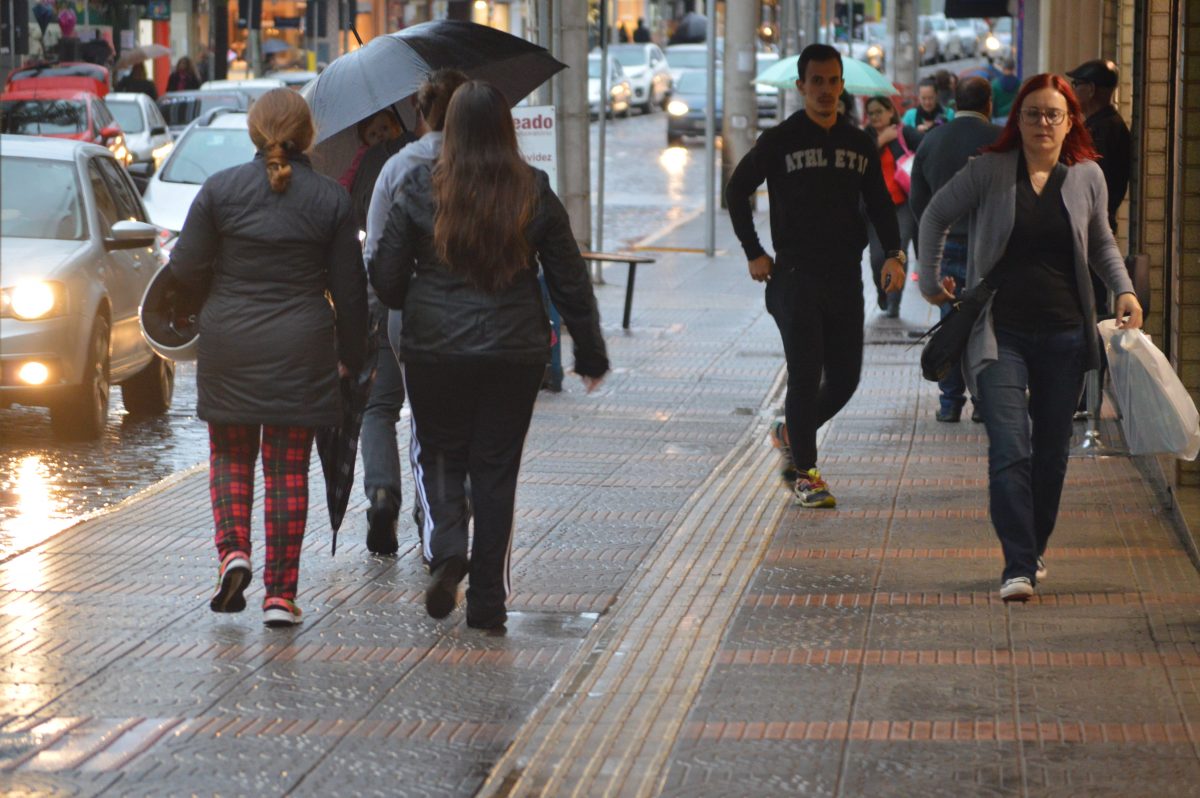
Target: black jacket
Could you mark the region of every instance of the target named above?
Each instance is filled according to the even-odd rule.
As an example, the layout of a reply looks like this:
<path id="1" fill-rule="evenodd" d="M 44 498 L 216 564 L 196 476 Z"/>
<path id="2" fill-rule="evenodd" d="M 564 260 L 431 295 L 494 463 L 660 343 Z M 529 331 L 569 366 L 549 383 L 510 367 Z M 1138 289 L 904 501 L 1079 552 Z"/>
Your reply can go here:
<path id="1" fill-rule="evenodd" d="M 900 235 L 892 199 L 883 178 L 877 147 L 868 134 L 840 120 L 827 131 L 812 121 L 802 109 L 774 128 L 764 131 L 753 148 L 736 167 L 726 188 L 726 200 L 734 230 L 749 260 L 765 254 L 754 226 L 749 198 L 765 179 L 769 189 L 771 235 L 777 258 L 795 262 L 813 259 L 858 262 L 868 241 L 866 222 L 860 212 L 860 197 L 886 251 L 900 249 Z"/>
<path id="2" fill-rule="evenodd" d="M 994 143 L 1002 131 L 1002 127 L 975 117 L 959 114 L 949 123 L 935 127 L 927 132 L 917 150 L 913 165 L 909 202 L 911 210 L 918 221 L 935 193 L 953 177 L 983 147 Z M 951 228 L 950 236 L 962 240 L 967 237 L 968 219 L 964 217 L 956 221 Z"/>
<path id="3" fill-rule="evenodd" d="M 549 361 L 550 329 L 537 278 L 537 263 L 532 260 L 511 286 L 493 295 L 474 288 L 445 268 L 433 248 L 434 203 L 431 164 L 414 166 L 401 184 L 404 201 L 395 205 L 368 268 L 372 287 L 386 306 L 404 311 L 399 358 L 413 362 L 466 362 L 481 360 L 536 364 Z M 575 371 L 583 376 L 600 377 L 609 369 L 595 297 L 564 207 L 550 188 L 546 173 L 535 170 L 539 202 L 525 235 L 541 263 L 552 300 L 570 332 L 574 345 Z"/>
<path id="4" fill-rule="evenodd" d="M 208 422 L 300 426 L 327 426 L 341 423 L 337 365 L 339 360 L 354 373 L 364 364 L 366 338 L 366 280 L 348 193 L 333 180 L 315 173 L 304 156 L 293 156 L 291 186 L 282 194 L 271 191 L 262 154 L 251 162 L 219 172 L 205 182 L 190 209 L 170 262 L 175 277 L 199 291 L 210 285 L 201 315 L 197 375 L 199 417 Z"/>
<path id="5" fill-rule="evenodd" d="M 1108 193 L 1108 215 L 1110 227 L 1116 231 L 1116 214 L 1127 192 L 1130 177 L 1132 150 L 1131 133 L 1116 108 L 1109 106 L 1087 117 L 1086 126 L 1100 157 L 1099 164 L 1104 175 Z"/>

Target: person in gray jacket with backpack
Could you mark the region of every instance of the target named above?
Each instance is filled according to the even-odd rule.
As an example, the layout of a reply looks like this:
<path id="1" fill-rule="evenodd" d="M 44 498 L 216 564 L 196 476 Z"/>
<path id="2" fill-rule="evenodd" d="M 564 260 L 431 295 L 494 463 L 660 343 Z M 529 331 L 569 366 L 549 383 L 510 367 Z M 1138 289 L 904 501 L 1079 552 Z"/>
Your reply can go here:
<path id="1" fill-rule="evenodd" d="M 1026 601 L 1048 573 L 1043 556 L 1054 528 L 1067 467 L 1073 415 L 1087 369 L 1096 367 L 1099 355 L 1095 305 L 1089 267 L 1117 294 L 1116 315 L 1122 328 L 1140 328 L 1143 315 L 1108 224 L 1106 186 L 1077 101 L 1069 85 L 1055 74 L 1031 77 L 1021 89 L 1000 139 L 971 161 L 932 198 L 921 219 L 919 285 L 926 300 L 938 305 L 954 301 L 954 280 L 940 276 L 943 246 L 954 221 L 969 216 L 967 290 L 977 290 L 984 280 L 994 292 L 977 319 L 964 354 L 963 368 L 968 385 L 979 399 L 988 435 L 989 509 L 1005 558 L 999 594 L 1004 601 Z"/>

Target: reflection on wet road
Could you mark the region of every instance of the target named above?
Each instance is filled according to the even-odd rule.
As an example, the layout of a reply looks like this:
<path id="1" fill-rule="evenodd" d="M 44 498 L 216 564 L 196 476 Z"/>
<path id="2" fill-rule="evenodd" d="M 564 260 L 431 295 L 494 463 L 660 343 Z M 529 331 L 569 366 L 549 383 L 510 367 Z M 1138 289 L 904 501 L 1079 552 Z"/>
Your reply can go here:
<path id="1" fill-rule="evenodd" d="M 125 413 L 118 388 L 114 386 L 107 430 L 97 442 L 59 443 L 52 436 L 48 410 L 15 406 L 0 412 L 0 561 L 55 534 L 82 515 L 117 502 L 171 474 L 203 462 L 207 455 L 207 427 L 194 417 L 195 393 L 194 364 L 183 364 L 177 371 L 175 398 L 170 412 L 160 417 L 134 420 Z"/>

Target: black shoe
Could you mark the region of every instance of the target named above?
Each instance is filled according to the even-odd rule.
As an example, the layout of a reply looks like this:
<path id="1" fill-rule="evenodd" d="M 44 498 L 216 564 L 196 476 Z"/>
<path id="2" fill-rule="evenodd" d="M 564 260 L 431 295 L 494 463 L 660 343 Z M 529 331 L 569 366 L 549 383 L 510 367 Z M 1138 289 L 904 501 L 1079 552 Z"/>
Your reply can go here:
<path id="1" fill-rule="evenodd" d="M 947 409 L 943 408 L 938 410 L 935 417 L 938 422 L 949 423 L 957 423 L 961 421 L 962 407 Z"/>
<path id="2" fill-rule="evenodd" d="M 476 611 L 468 604 L 466 614 L 468 627 L 488 630 L 501 628 L 506 624 L 507 618 L 506 608 L 501 607 L 497 610 L 483 611 Z"/>
<path id="3" fill-rule="evenodd" d="M 451 557 L 438 566 L 432 573 L 425 592 L 425 603 L 428 615 L 439 620 L 448 616 L 457 606 L 459 584 L 467 570 L 466 561 L 460 557 Z"/>
<path id="4" fill-rule="evenodd" d="M 371 506 L 367 511 L 368 528 L 367 541 L 367 548 L 372 554 L 389 555 L 396 554 L 398 550 L 397 529 L 398 510 L 387 497 L 386 491 L 381 489 L 376 492 L 376 497 Z"/>
<path id="5" fill-rule="evenodd" d="M 548 365 L 544 374 L 541 386 L 541 390 L 548 391 L 552 393 L 562 393 L 563 376 L 560 374 L 555 374 Z"/>
<path id="6" fill-rule="evenodd" d="M 978 405 L 974 405 L 971 416 L 971 421 L 975 423 L 983 423 L 984 421 L 981 411 Z"/>

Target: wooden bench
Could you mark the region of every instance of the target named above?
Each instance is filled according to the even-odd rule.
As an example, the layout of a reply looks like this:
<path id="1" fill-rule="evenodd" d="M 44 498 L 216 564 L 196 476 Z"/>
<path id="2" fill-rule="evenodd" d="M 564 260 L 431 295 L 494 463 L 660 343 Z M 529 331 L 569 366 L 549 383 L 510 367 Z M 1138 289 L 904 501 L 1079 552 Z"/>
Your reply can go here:
<path id="1" fill-rule="evenodd" d="M 657 259 L 633 253 L 612 253 L 584 251 L 581 256 L 587 261 L 605 263 L 628 263 L 627 281 L 622 324 L 623 329 L 629 330 L 632 302 L 637 266 L 641 264 L 653 263 Z"/>

